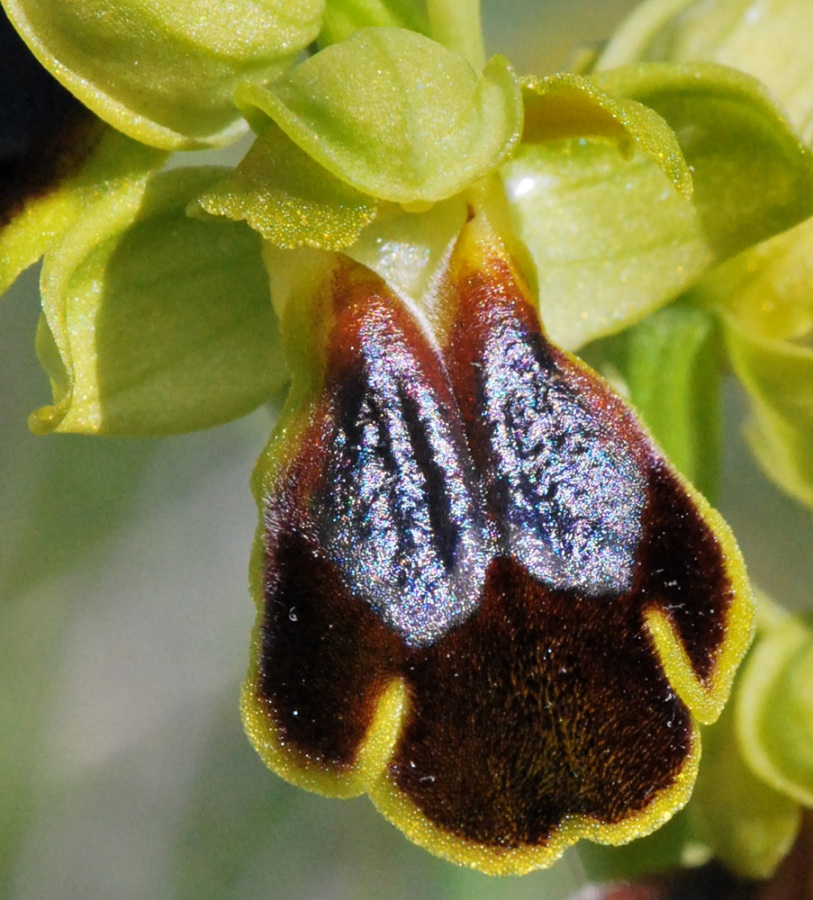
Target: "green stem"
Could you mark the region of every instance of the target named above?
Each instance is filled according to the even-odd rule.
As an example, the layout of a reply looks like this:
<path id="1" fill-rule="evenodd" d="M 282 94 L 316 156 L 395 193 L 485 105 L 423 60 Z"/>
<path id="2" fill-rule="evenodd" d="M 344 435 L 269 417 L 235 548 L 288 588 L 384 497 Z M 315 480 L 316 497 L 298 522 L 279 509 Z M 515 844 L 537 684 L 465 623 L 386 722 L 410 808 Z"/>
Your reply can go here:
<path id="1" fill-rule="evenodd" d="M 486 60 L 480 13 L 480 0 L 427 0 L 427 10 L 429 19 L 431 36 L 440 43 L 463 56 L 479 71 L 484 67 Z"/>

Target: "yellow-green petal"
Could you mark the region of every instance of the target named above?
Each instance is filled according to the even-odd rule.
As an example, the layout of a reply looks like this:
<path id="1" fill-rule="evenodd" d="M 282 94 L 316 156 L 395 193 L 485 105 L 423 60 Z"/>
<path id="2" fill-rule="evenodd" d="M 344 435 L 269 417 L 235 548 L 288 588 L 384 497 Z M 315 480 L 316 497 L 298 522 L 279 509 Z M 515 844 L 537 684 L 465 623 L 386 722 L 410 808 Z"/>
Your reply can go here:
<path id="1" fill-rule="evenodd" d="M 813 213 L 813 158 L 774 97 L 758 80 L 732 69 L 708 63 L 657 64 L 651 63 L 595 74 L 596 80 L 605 90 L 640 101 L 658 112 L 675 132 L 694 181 L 693 203 L 699 212 L 706 241 L 721 260 L 802 221 Z"/>
<path id="2" fill-rule="evenodd" d="M 319 32 L 324 0 L 203 0 L 126 0 L 112 4 L 107 0 L 2 0 L 6 13 L 41 63 L 66 87 L 101 118 L 133 138 L 155 146 L 172 149 L 222 144 L 242 134 L 244 125 L 231 99 L 239 81 L 265 82 L 279 75 Z"/>
<path id="3" fill-rule="evenodd" d="M 727 314 L 723 317 L 725 338 L 732 366 L 751 398 L 751 409 L 745 432 L 751 450 L 766 473 L 787 492 L 813 509 L 813 347 L 768 339 L 743 327 L 733 315 Z"/>
<path id="4" fill-rule="evenodd" d="M 365 226 L 376 217 L 378 202 L 334 176 L 301 149 L 275 123 L 269 123 L 239 165 L 221 182 L 212 187 L 198 199 L 197 205 L 208 214 L 246 222 L 272 244 L 287 249 L 306 246 L 329 250 L 343 249 L 354 243 Z"/>
<path id="5" fill-rule="evenodd" d="M 628 157 L 621 153 L 616 143 L 594 138 L 575 138 L 523 146 L 501 169 L 510 203 L 515 229 L 528 248 L 536 265 L 540 314 L 550 338 L 567 349 L 576 349 L 593 339 L 621 331 L 675 297 L 714 263 L 714 253 L 705 240 L 696 209 L 690 199 L 680 195 L 661 168 L 641 150 Z"/>
<path id="6" fill-rule="evenodd" d="M 617 143 L 623 155 L 630 156 L 636 148 L 648 156 L 663 169 L 680 194 L 687 196 L 692 194 L 692 175 L 683 157 L 678 138 L 666 122 L 651 108 L 624 97 L 615 97 L 600 88 L 593 79 L 568 73 L 562 73 L 542 79 L 528 77 L 522 80 L 525 111 L 523 143 L 534 144 L 564 138 L 604 137 Z"/>
<path id="7" fill-rule="evenodd" d="M 434 202 L 451 196 L 499 166 L 519 137 L 522 121 L 521 94 L 512 69 L 503 57 L 493 57 L 481 75 L 463 58 L 426 37 L 398 28 L 373 28 L 356 31 L 347 41 L 327 47 L 268 88 L 244 84 L 235 97 L 256 130 L 263 132 L 269 117 L 324 168 L 360 191 L 376 198 L 406 204 Z"/>
<path id="8" fill-rule="evenodd" d="M 46 257 L 42 275 L 43 315 L 37 337 L 38 352 L 52 383 L 55 402 L 34 412 L 29 423 L 36 433 L 69 432 L 127 435 L 167 434 L 209 427 L 249 412 L 279 388 L 286 378 L 261 255 L 261 238 L 241 223 L 197 221 L 184 215 L 189 201 L 223 175 L 222 169 L 178 169 L 154 177 L 148 184 L 129 185 L 108 194 L 91 206 Z"/>

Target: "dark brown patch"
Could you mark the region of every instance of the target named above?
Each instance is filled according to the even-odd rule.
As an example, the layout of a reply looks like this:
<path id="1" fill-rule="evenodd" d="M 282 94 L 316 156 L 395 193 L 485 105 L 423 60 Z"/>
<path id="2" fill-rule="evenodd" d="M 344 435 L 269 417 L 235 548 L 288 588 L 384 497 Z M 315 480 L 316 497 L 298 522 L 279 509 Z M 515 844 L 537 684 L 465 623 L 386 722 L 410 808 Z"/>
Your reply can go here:
<path id="1" fill-rule="evenodd" d="M 645 604 L 663 611 L 675 628 L 697 676 L 707 681 L 713 671 L 719 649 L 725 637 L 726 616 L 732 599 L 732 587 L 727 578 L 721 548 L 714 534 L 693 503 L 689 501 L 678 479 L 662 462 L 656 461 L 650 468 L 648 505 L 645 515 L 645 534 L 639 558 L 640 584 L 638 591 Z"/>
<path id="2" fill-rule="evenodd" d="M 79 169 L 100 139 L 104 127 L 100 120 L 69 93 L 40 65 L 13 28 L 4 11 L 0 10 L 0 95 L 3 99 L 0 108 L 0 228 L 22 211 L 28 200 L 47 194 L 66 177 Z"/>
<path id="3" fill-rule="evenodd" d="M 500 559 L 493 562 L 480 612 L 436 646 L 411 657 L 407 675 L 414 699 L 413 713 L 391 769 L 397 783 L 435 824 L 458 836 L 492 846 L 506 848 L 544 843 L 568 816 L 579 815 L 604 823 L 617 823 L 649 805 L 658 792 L 671 787 L 691 748 L 691 721 L 687 709 L 670 688 L 642 632 L 639 611 L 630 602 L 605 603 L 543 588 L 512 560 Z"/>
<path id="4" fill-rule="evenodd" d="M 372 720 L 378 701 L 404 650 L 400 641 L 367 606 L 349 595 L 335 566 L 303 537 L 295 532 L 282 534 L 275 548 L 274 592 L 269 595 L 262 631 L 262 649 L 259 694 L 270 705 L 282 745 L 289 744 L 335 771 L 351 767 Z"/>

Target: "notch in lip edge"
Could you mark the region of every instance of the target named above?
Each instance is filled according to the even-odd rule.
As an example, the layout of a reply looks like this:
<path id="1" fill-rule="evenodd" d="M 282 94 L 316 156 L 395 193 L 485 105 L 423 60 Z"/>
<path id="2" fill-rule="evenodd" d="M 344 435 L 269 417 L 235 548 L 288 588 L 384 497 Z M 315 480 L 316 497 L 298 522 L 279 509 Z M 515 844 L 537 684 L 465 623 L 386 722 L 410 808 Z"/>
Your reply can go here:
<path id="1" fill-rule="evenodd" d="M 552 834 L 546 844 L 526 845 L 507 849 L 488 845 L 454 835 L 433 823 L 409 797 L 385 773 L 367 790 L 374 807 L 389 821 L 405 834 L 409 840 L 433 854 L 456 864 L 468 867 L 492 876 L 522 875 L 552 866 L 572 846 L 583 839 L 610 846 L 620 846 L 653 833 L 684 807 L 691 797 L 697 775 L 701 753 L 701 736 L 697 722 L 692 722 L 692 747 L 685 759 L 683 767 L 676 775 L 672 786 L 659 792 L 647 808 L 613 824 L 599 823 L 586 817 L 570 816 Z"/>
<path id="2" fill-rule="evenodd" d="M 250 665 L 241 693 L 241 712 L 247 737 L 265 765 L 290 784 L 327 797 L 346 799 L 366 794 L 383 774 L 397 747 L 410 706 L 408 686 L 402 677 L 392 677 L 377 699 L 375 713 L 351 765 L 330 772 L 322 761 L 312 761 L 306 752 L 291 745 L 285 746 L 268 704 L 259 696 L 258 679 L 261 616 L 253 629 Z"/>

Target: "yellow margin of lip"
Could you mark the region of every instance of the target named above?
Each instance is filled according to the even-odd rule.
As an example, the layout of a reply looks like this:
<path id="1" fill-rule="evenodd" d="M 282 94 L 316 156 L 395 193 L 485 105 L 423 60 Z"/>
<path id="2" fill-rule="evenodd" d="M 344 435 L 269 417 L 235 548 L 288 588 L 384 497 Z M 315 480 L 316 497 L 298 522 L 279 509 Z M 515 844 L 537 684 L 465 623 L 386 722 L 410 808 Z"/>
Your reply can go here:
<path id="1" fill-rule="evenodd" d="M 692 485 L 672 470 L 712 531 L 722 552 L 726 577 L 732 589 L 732 598 L 723 623 L 725 638 L 717 652 L 713 669 L 706 685 L 697 677 L 687 654 L 674 628 L 664 613 L 654 606 L 645 611 L 646 627 L 653 641 L 667 680 L 698 721 L 704 724 L 711 724 L 717 720 L 728 698 L 737 669 L 750 646 L 754 632 L 754 599 L 742 556 L 730 528 L 722 517 Z"/>
<path id="2" fill-rule="evenodd" d="M 259 628 L 255 628 L 252 643 L 252 657 L 250 669 L 243 688 L 241 706 L 245 730 L 253 746 L 267 766 L 288 782 L 318 794 L 338 798 L 349 798 L 365 793 L 382 775 L 394 753 L 408 708 L 408 689 L 403 679 L 395 678 L 390 681 L 379 698 L 374 718 L 351 766 L 330 771 L 322 760 L 315 760 L 292 747 L 285 746 L 273 721 L 272 714 L 256 691 L 259 638 Z"/>
<path id="3" fill-rule="evenodd" d="M 692 724 L 691 748 L 672 786 L 660 792 L 645 810 L 633 814 L 618 823 L 604 824 L 585 817 L 574 816 L 566 819 L 544 844 L 506 848 L 484 845 L 458 837 L 432 823 L 385 773 L 369 790 L 370 798 L 380 813 L 397 827 L 413 842 L 438 856 L 489 875 L 519 875 L 550 866 L 559 859 L 566 849 L 582 838 L 609 845 L 622 845 L 652 832 L 664 824 L 689 800 L 696 778 L 700 756 L 700 735 L 697 726 Z"/>

